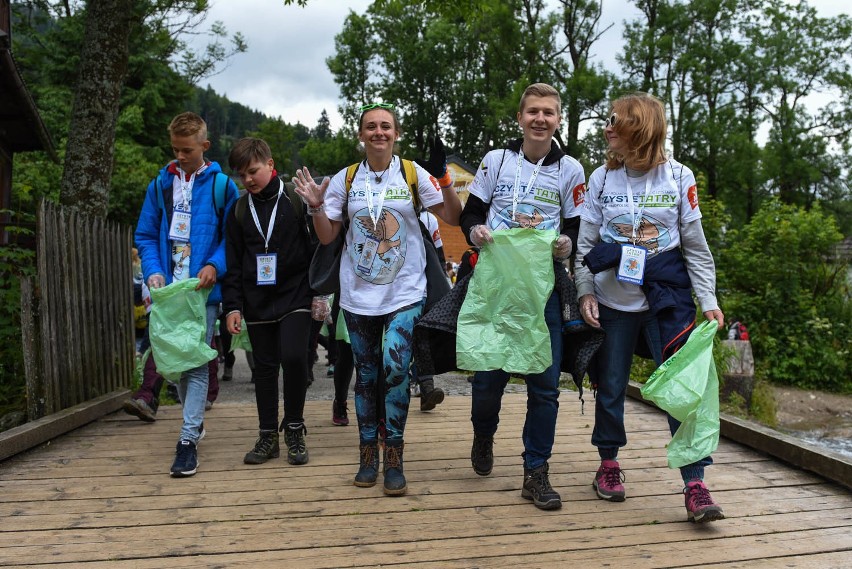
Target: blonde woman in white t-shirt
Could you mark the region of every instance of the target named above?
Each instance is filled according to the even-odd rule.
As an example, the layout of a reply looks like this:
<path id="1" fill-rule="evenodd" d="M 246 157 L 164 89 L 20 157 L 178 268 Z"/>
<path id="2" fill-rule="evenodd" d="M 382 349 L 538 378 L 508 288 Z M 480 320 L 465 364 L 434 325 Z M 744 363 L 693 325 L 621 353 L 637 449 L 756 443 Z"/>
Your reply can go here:
<path id="1" fill-rule="evenodd" d="M 576 278 L 581 313 L 588 324 L 604 328 L 607 337 L 595 356 L 593 384 L 597 384 L 595 424 L 591 443 L 598 448 L 601 464 L 592 483 L 599 498 L 615 502 L 625 501 L 624 475 L 617 460 L 618 450 L 627 444 L 624 423 L 624 404 L 633 352 L 652 358 L 658 365 L 683 345 L 695 325 L 694 291 L 705 317 L 723 327 L 724 317 L 715 296 L 715 266 L 701 226 L 695 178 L 691 170 L 665 155 L 664 147 L 667 130 L 664 105 L 652 95 L 637 92 L 615 100 L 603 132 L 608 144 L 607 163 L 591 174 L 579 231 Z M 715 504 L 703 480 L 705 466 L 713 464 L 710 456 L 681 468 L 688 519 L 699 523 L 725 518 L 721 508 Z M 661 309 L 656 292 L 664 289 L 676 301 L 672 307 Z M 672 434 L 679 424 L 669 416 Z"/>
<path id="2" fill-rule="evenodd" d="M 324 244 L 330 243 L 348 223 L 340 269 L 340 303 L 349 333 L 356 367 L 355 404 L 360 436 L 360 466 L 353 483 L 361 488 L 375 485 L 378 474 L 378 435 L 381 410 L 376 395 L 377 381 L 383 381 L 385 430 L 384 445 L 384 492 L 388 495 L 403 495 L 407 489 L 403 470 L 403 435 L 409 407 L 409 368 L 411 360 L 413 329 L 422 312 L 426 288 L 424 244 L 410 190 L 394 148 L 401 130 L 393 105 L 384 102 L 362 106 L 359 122 L 359 138 L 364 146 L 366 158 L 358 167 L 351 181 L 346 180 L 347 168 L 317 186 L 306 168 L 298 172 L 294 181 L 298 192 L 308 204 L 318 238 Z M 458 225 L 461 206 L 452 184 L 443 151 L 437 157 L 433 151 L 427 170 L 416 163 L 418 202 L 450 225 Z"/>

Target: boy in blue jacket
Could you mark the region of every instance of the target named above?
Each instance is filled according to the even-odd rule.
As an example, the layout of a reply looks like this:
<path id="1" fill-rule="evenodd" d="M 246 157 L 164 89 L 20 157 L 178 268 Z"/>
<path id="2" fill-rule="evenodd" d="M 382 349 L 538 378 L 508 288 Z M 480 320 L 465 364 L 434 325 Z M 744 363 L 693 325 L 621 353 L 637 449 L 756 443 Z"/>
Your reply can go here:
<path id="1" fill-rule="evenodd" d="M 238 196 L 237 186 L 221 171 L 219 164 L 204 160 L 204 152 L 210 148 L 205 121 L 195 113 L 186 112 L 174 117 L 168 128 L 172 149 L 176 159 L 165 166 L 149 185 L 135 233 L 135 240 L 142 263 L 143 278 L 150 289 L 162 287 L 175 281 L 196 277 L 200 280 L 197 289 L 212 288 L 207 301 L 207 345 L 211 341 L 221 295 L 218 281 L 225 273 L 224 217 Z M 179 393 L 183 408 L 183 423 L 171 472 L 172 477 L 194 476 L 198 467 L 197 444 L 204 435 L 203 423 L 208 381 L 207 364 L 182 373 L 179 388 Z"/>

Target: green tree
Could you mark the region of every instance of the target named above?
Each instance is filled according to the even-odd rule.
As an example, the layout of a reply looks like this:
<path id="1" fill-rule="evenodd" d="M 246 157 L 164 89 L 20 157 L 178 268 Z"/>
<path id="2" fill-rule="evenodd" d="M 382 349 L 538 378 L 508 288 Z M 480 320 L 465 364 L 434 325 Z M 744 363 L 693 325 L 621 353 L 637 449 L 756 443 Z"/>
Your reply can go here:
<path id="1" fill-rule="evenodd" d="M 182 37 L 199 29 L 208 8 L 207 0 L 110 0 L 102 2 L 54 2 L 32 0 L 14 4 L 16 25 L 15 46 L 16 54 L 35 64 L 24 67 L 24 75 L 33 74 L 37 101 L 42 108 L 47 94 L 51 105 L 47 112 L 54 135 L 66 146 L 59 200 L 88 214 L 105 215 L 110 203 L 116 133 L 119 117 L 126 115 L 141 117 L 145 128 L 135 129 L 134 144 L 167 148 L 164 126 L 192 93 L 189 81 L 211 73 L 222 59 L 246 49 L 240 35 L 233 36 L 231 52 L 224 48 L 219 40 L 227 32 L 218 22 L 210 29 L 215 39 L 207 46 L 204 56 L 188 52 Z"/>
<path id="2" fill-rule="evenodd" d="M 757 85 L 760 106 L 770 122 L 770 139 L 766 146 L 764 161 L 765 175 L 773 190 L 783 202 L 808 207 L 843 185 L 841 178 L 847 174 L 837 167 L 836 155 L 831 154 L 834 146 L 848 143 L 852 113 L 850 58 L 852 51 L 852 20 L 845 15 L 822 19 L 807 2 L 789 3 L 782 0 L 763 0 L 759 10 L 750 14 L 743 27 L 743 33 L 752 51 L 760 73 Z M 816 95 L 828 95 L 828 101 L 815 112 L 808 106 Z"/>
<path id="3" fill-rule="evenodd" d="M 766 202 L 742 230 L 731 230 L 726 234 L 727 246 L 716 250 L 719 261 L 719 285 L 722 303 L 728 319 L 737 318 L 748 323 L 756 361 L 762 362 L 762 372 L 773 381 L 803 387 L 813 387 L 841 391 L 852 391 L 852 368 L 852 300 L 846 275 L 848 264 L 837 257 L 836 246 L 842 238 L 832 217 L 825 215 L 818 205 L 808 211 L 798 206 L 782 204 L 777 198 Z"/>

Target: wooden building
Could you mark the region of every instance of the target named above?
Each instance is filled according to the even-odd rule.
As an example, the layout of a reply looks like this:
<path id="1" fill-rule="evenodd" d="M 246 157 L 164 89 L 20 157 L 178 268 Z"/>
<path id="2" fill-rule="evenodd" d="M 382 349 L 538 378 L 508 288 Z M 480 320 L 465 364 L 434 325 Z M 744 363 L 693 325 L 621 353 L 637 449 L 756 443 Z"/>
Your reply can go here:
<path id="1" fill-rule="evenodd" d="M 13 157 L 16 152 L 37 151 L 46 151 L 55 161 L 57 158 L 53 144 L 30 93 L 25 85 L 12 51 L 11 8 L 10 0 L 0 0 L 0 209 L 6 210 L 10 208 Z M 0 214 L 0 244 L 8 244 L 8 237 L 6 226 L 9 221 L 9 214 Z"/>

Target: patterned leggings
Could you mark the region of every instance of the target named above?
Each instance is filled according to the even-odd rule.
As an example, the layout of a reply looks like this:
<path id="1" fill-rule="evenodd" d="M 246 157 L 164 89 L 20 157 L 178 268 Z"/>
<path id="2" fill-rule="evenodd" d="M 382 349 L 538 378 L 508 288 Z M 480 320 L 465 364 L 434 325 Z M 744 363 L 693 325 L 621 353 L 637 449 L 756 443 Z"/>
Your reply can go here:
<path id="1" fill-rule="evenodd" d="M 385 419 L 386 441 L 402 441 L 410 401 L 409 386 L 409 367 L 411 362 L 413 343 L 413 329 L 422 312 L 423 301 L 401 308 L 387 315 L 375 316 L 359 315 L 343 310 L 350 337 L 356 370 L 355 405 L 361 442 L 377 442 L 380 420 Z M 377 396 L 377 386 L 381 386 L 381 391 L 384 395 L 384 414 L 380 406 L 382 402 Z"/>

